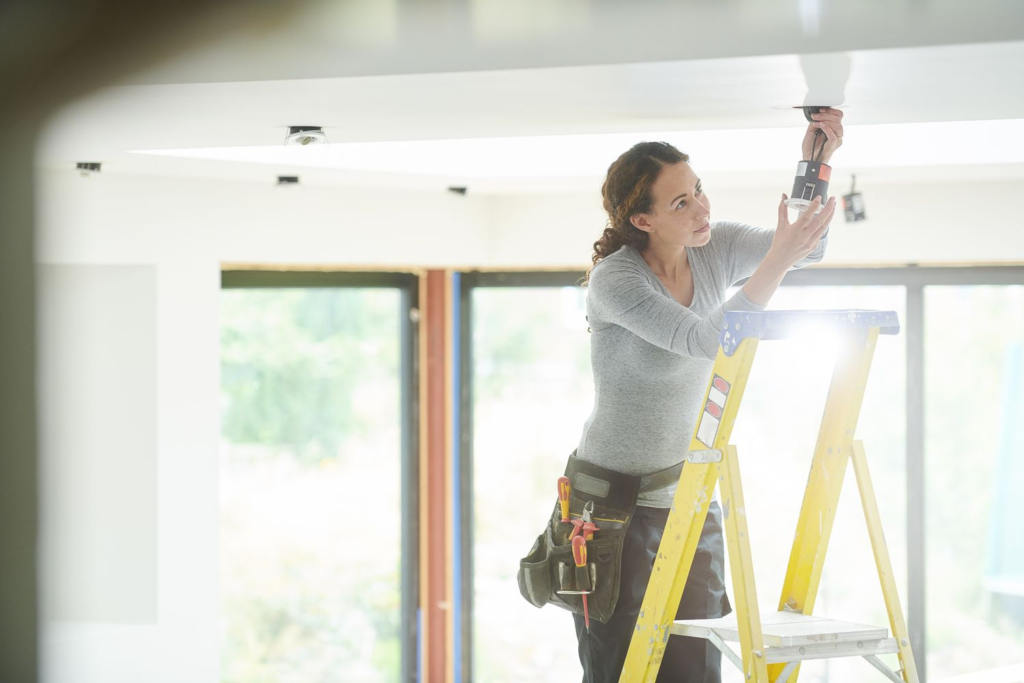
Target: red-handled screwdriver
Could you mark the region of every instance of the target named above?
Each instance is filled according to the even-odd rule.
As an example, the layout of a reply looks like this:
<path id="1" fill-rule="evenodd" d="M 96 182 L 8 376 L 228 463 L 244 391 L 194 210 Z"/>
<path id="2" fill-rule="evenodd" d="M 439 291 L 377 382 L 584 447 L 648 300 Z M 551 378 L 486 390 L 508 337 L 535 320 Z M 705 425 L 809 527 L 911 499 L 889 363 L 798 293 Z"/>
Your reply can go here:
<path id="1" fill-rule="evenodd" d="M 587 554 L 585 538 L 581 535 L 577 535 L 572 540 L 572 546 L 574 562 L 577 568 L 586 567 L 587 563 Z M 582 599 L 584 611 L 585 625 L 589 633 L 589 614 L 587 598 L 587 592 L 582 592 Z"/>
<path id="2" fill-rule="evenodd" d="M 558 477 L 558 493 L 562 516 L 562 523 L 570 523 L 569 511 L 570 497 L 570 482 L 569 478 L 565 476 Z"/>

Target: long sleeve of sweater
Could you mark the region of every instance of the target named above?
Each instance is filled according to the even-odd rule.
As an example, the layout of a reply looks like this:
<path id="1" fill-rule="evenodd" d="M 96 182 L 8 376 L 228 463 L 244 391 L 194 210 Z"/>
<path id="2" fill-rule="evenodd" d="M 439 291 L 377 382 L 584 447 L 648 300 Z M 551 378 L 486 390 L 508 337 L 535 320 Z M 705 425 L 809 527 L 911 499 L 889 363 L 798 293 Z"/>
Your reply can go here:
<path id="1" fill-rule="evenodd" d="M 722 222 L 715 227 L 718 229 L 716 249 L 724 256 L 723 260 L 728 266 L 728 285 L 750 276 L 764 258 L 771 246 L 775 230 L 755 227 L 737 222 Z M 829 227 L 825 231 L 814 250 L 803 259 L 794 265 L 793 269 L 820 262 L 823 258 L 827 247 Z"/>
<path id="2" fill-rule="evenodd" d="M 591 325 L 609 323 L 622 327 L 655 346 L 682 355 L 703 358 L 713 358 L 717 352 L 719 335 L 724 319 L 725 310 L 763 310 L 763 306 L 751 302 L 741 290 L 703 318 L 657 289 L 651 278 L 638 263 L 625 259 L 610 259 L 599 264 L 592 272 L 589 287 L 589 310 L 592 314 Z M 695 274 L 695 288 L 702 285 Z"/>

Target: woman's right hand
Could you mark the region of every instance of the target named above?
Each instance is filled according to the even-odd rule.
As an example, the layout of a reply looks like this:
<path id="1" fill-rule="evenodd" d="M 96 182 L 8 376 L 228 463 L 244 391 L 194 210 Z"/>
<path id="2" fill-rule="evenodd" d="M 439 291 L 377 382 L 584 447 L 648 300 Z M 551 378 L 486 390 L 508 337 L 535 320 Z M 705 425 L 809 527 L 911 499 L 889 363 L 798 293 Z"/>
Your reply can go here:
<path id="1" fill-rule="evenodd" d="M 835 210 L 835 199 L 830 199 L 822 208 L 820 198 L 815 198 L 806 211 L 793 223 L 789 223 L 788 208 L 785 203 L 787 198 L 784 193 L 779 208 L 778 226 L 773 236 L 772 244 L 761 263 L 743 286 L 742 290 L 751 302 L 762 306 L 766 306 L 788 270 L 814 250 L 829 224 Z"/>
<path id="2" fill-rule="evenodd" d="M 814 250 L 829 224 L 835 211 L 835 198 L 830 198 L 822 209 L 820 197 L 815 198 L 804 213 L 793 223 L 789 222 L 788 207 L 785 203 L 787 197 L 783 193 L 778 212 L 778 223 L 769 252 L 772 257 L 788 269 L 801 260 Z"/>

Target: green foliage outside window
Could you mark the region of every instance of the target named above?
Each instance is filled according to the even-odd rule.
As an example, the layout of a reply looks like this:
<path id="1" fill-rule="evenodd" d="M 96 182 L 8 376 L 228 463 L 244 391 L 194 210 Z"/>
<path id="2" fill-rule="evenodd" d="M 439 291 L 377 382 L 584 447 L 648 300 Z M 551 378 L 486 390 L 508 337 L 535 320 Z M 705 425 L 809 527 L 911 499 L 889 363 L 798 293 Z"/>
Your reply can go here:
<path id="1" fill-rule="evenodd" d="M 372 335 L 372 331 L 395 326 L 397 312 L 392 292 L 385 290 L 361 290 L 361 296 L 339 296 L 337 289 L 244 289 L 244 296 L 222 296 L 222 435 L 233 443 L 274 445 L 288 450 L 307 463 L 337 456 L 345 439 L 364 436 L 382 424 L 380 417 L 359 410 L 359 386 L 397 373 L 399 335 Z"/>
<path id="2" fill-rule="evenodd" d="M 304 683 L 310 681 L 398 681 L 400 673 L 401 558 L 400 451 L 400 295 L 396 289 L 228 289 L 221 296 L 222 428 L 220 495 L 222 674 L 223 683 Z"/>

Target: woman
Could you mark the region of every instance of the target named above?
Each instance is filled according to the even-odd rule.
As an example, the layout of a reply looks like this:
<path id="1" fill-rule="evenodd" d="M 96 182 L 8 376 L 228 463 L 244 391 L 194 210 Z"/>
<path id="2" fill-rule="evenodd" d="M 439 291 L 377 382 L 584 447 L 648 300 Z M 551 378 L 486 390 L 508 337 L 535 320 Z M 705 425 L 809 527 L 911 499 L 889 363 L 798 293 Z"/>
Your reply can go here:
<path id="1" fill-rule="evenodd" d="M 789 269 L 819 261 L 824 254 L 827 229 L 834 210 L 834 198 L 821 205 L 819 200 L 791 224 L 783 195 L 774 232 L 727 221 L 711 224 L 711 203 L 686 155 L 666 143 L 639 143 L 611 164 L 602 192 L 610 223 L 594 246 L 593 267 L 588 277 L 587 306 L 596 394 L 594 409 L 587 421 L 575 456 L 596 465 L 630 475 L 646 475 L 676 464 L 689 447 L 718 346 L 718 336 L 725 310 L 763 310 Z M 641 493 L 624 541 L 618 602 L 607 624 L 592 620 L 587 630 L 582 616 L 574 615 L 585 682 L 618 681 L 675 491 L 667 488 Z M 716 618 L 731 612 L 724 585 L 722 517 L 718 502 L 712 501 L 676 618 Z M 697 683 L 720 682 L 721 654 L 707 639 L 670 637 L 657 680 Z M 824 108 L 808 127 L 803 143 L 803 159 L 812 159 L 817 130 L 825 134 L 823 164 L 842 143 L 842 112 Z M 726 301 L 726 288 L 749 276 L 742 289 Z"/>

